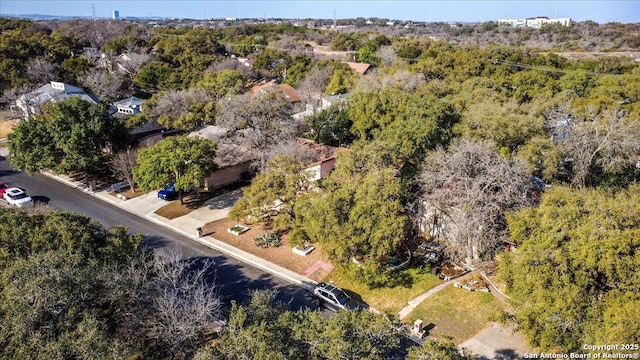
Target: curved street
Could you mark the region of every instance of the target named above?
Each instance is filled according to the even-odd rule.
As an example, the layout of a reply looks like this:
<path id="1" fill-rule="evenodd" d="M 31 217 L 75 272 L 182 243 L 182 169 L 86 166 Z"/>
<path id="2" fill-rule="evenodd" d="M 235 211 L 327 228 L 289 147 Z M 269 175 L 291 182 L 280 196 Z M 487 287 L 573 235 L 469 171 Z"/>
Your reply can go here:
<path id="1" fill-rule="evenodd" d="M 83 214 L 96 220 L 106 227 L 117 225 L 127 226 L 130 232 L 146 234 L 144 247 L 151 249 L 160 249 L 179 252 L 186 259 L 213 259 L 216 268 L 215 281 L 223 298 L 227 304 L 232 300 L 240 302 L 248 298 L 248 294 L 253 290 L 264 289 L 278 289 L 278 300 L 288 303 L 290 308 L 294 310 L 304 307 L 316 308 L 306 289 L 202 245 L 185 236 L 145 219 L 133 215 L 115 206 L 100 200 L 82 191 L 70 187 L 41 174 L 28 175 L 24 173 L 14 171 L 10 166 L 5 156 L 0 158 L 0 180 L 12 186 L 24 188 L 36 201 L 43 202 L 54 208 Z"/>

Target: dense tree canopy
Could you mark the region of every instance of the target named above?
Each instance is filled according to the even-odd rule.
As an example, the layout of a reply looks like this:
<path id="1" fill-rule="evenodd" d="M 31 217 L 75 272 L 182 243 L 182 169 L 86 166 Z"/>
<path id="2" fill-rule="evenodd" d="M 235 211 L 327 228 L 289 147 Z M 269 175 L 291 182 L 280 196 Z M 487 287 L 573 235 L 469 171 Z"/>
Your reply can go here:
<path id="1" fill-rule="evenodd" d="M 105 301 L 103 269 L 115 267 L 125 263 L 136 254 L 143 237 L 139 235 L 129 235 L 124 227 L 116 227 L 106 230 L 95 221 L 80 215 L 55 211 L 30 214 L 10 209 L 1 209 L 0 216 L 3 225 L 0 229 L 0 338 L 2 357 L 31 359 L 42 358 L 121 358 L 131 351 L 130 343 L 123 339 L 112 338 L 104 315 Z"/>
<path id="2" fill-rule="evenodd" d="M 637 280 L 640 263 L 638 252 L 640 248 L 640 209 L 637 205 L 640 200 L 637 184 L 616 193 L 597 189 L 577 190 L 561 187 L 551 189 L 544 195 L 540 206 L 514 213 L 508 219 L 512 238 L 518 245 L 517 251 L 503 256 L 500 268 L 515 310 L 515 319 L 533 346 L 564 351 L 579 350 L 583 344 L 621 341 L 635 343 L 640 341 L 640 323 L 636 315 L 640 300 L 640 288 Z"/>
<path id="3" fill-rule="evenodd" d="M 235 70 L 222 70 L 214 72 L 206 72 L 202 78 L 197 84 L 197 87 L 201 88 L 209 95 L 213 96 L 217 99 L 220 99 L 227 95 L 235 95 L 244 91 L 247 81 L 244 75 Z"/>
<path id="4" fill-rule="evenodd" d="M 43 115 L 20 122 L 9 136 L 11 156 L 10 160 L 13 167 L 31 173 L 42 170 L 52 170 L 58 172 L 81 171 L 92 173 L 106 169 L 108 155 L 107 150 L 123 129 L 122 124 L 118 119 L 111 118 L 104 106 L 87 102 L 77 97 L 73 97 L 63 101 L 45 106 Z"/>
<path id="5" fill-rule="evenodd" d="M 277 215 L 273 224 L 276 230 L 289 230 L 294 220 L 294 205 L 299 196 L 309 191 L 311 187 L 310 174 L 303 170 L 303 164 L 295 161 L 285 155 L 273 157 L 268 163 L 265 171 L 260 173 L 253 179 L 249 188 L 244 191 L 242 196 L 230 211 L 230 217 L 234 219 L 244 219 L 272 224 L 271 215 Z"/>
<path id="6" fill-rule="evenodd" d="M 329 359 L 333 360 L 346 359 L 386 359 L 399 352 L 402 331 L 395 319 L 382 315 L 377 315 L 367 311 L 341 311 L 326 318 L 320 313 L 307 310 L 301 310 L 294 312 L 286 310 L 282 304 L 274 303 L 274 292 L 257 292 L 253 294 L 248 305 L 233 304 L 230 312 L 228 325 L 219 341 L 218 346 L 205 348 L 197 355 L 196 359 L 220 358 L 225 359 Z"/>
<path id="7" fill-rule="evenodd" d="M 172 182 L 179 193 L 180 200 L 182 203 L 182 192 L 190 189 L 195 186 L 201 186 L 206 178 L 218 167 L 215 161 L 215 154 L 216 144 L 209 140 L 196 137 L 177 136 L 167 138 L 153 146 L 139 151 L 136 165 L 133 169 L 133 175 L 136 183 L 145 190 L 160 189 Z"/>
<path id="8" fill-rule="evenodd" d="M 0 218 L 5 225 L 0 227 L 0 351 L 2 358 L 40 359 L 120 359 L 133 357 L 152 358 L 158 357 L 179 359 L 190 358 L 212 331 L 221 329 L 222 303 L 215 286 L 209 281 L 213 263 L 207 260 L 182 260 L 178 254 L 170 253 L 166 255 L 138 252 L 144 236 L 130 233 L 123 227 L 102 228 L 98 223 L 82 215 L 56 211 L 35 212 L 31 214 L 11 209 L 0 209 Z"/>
<path id="9" fill-rule="evenodd" d="M 171 129 L 178 129 L 190 131 L 202 125 L 214 122 L 215 116 L 216 104 L 204 91 L 199 88 L 192 88 L 185 90 L 170 90 L 157 93 L 144 103 L 145 117 L 156 117 L 158 124 Z"/>
<path id="10" fill-rule="evenodd" d="M 381 143 L 376 146 L 362 146 L 340 154 L 337 159 L 335 169 L 323 180 L 322 192 L 312 194 L 298 204 L 294 210 L 297 216 L 296 233 L 304 241 L 323 244 L 323 248 L 332 259 L 345 266 L 352 264 L 352 258 L 356 259 L 363 265 L 356 270 L 361 280 L 373 285 L 379 285 L 389 280 L 384 262 L 397 253 L 398 247 L 404 239 L 407 217 L 401 202 L 402 188 L 397 169 L 393 167 L 388 154 L 380 150 Z"/>

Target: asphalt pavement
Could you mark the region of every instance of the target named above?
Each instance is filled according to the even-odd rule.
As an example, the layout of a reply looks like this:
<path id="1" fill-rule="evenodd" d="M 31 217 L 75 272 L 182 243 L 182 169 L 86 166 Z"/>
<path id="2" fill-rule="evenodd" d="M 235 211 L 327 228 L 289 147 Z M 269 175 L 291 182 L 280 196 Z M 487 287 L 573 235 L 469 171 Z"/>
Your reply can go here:
<path id="1" fill-rule="evenodd" d="M 229 193 L 217 198 L 211 199 L 198 209 L 186 215 L 170 220 L 158 216 L 155 211 L 166 204 L 165 200 L 158 199 L 154 192 L 132 199 L 124 200 L 111 195 L 107 189 L 91 193 L 106 202 L 112 203 L 140 217 L 145 217 L 173 230 L 242 261 L 260 268 L 277 276 L 309 289 L 316 283 L 303 276 L 253 255 L 233 247 L 210 236 L 200 237 L 196 235 L 196 229 L 205 223 L 226 217 L 230 208 L 241 194 L 240 192 Z M 519 359 L 522 355 L 530 350 L 523 335 L 494 322 L 487 328 L 458 346 L 472 352 L 477 360 L 499 359 L 503 360 L 512 359 Z M 399 315 L 401 319 L 407 317 L 412 310 L 429 297 L 451 285 L 458 279 L 454 279 L 441 284 L 408 302 L 407 306 L 400 311 Z M 57 176 L 56 180 L 65 182 L 70 186 L 83 187 L 74 185 L 73 180 Z"/>
<path id="2" fill-rule="evenodd" d="M 68 177 L 44 173 L 48 177 L 85 192 L 85 193 L 137 216 L 146 219 L 191 239 L 209 248 L 248 264 L 288 281 L 308 289 L 312 288 L 316 282 L 302 275 L 281 267 L 256 256 L 231 246 L 210 236 L 200 236 L 196 230 L 205 224 L 226 217 L 230 208 L 241 194 L 239 191 L 228 193 L 209 200 L 201 207 L 186 215 L 173 219 L 167 219 L 156 214 L 155 211 L 166 204 L 166 201 L 157 198 L 156 193 L 152 192 L 132 199 L 122 199 L 112 195 L 112 188 L 100 189 L 92 192 L 87 186 Z M 503 327 L 493 324 L 458 346 L 472 351 L 476 359 L 518 359 L 529 350 L 523 335 Z M 406 308 L 401 311 L 399 315 L 404 317 L 423 300 L 437 291 L 439 287 L 410 301 Z M 123 223 L 118 219 L 114 219 L 114 223 Z M 443 288 L 451 284 L 445 283 L 440 286 Z M 5 155 L 0 147 L 0 157 Z"/>
<path id="3" fill-rule="evenodd" d="M 210 236 L 199 236 L 197 230 L 208 222 L 226 218 L 231 207 L 242 194 L 240 190 L 224 194 L 209 200 L 197 209 L 185 215 L 172 219 L 168 219 L 158 215 L 156 211 L 168 203 L 164 200 L 158 198 L 155 191 L 130 199 L 116 197 L 110 188 L 99 189 L 94 191 L 89 191 L 85 185 L 63 175 L 53 175 L 44 171 L 44 175 L 90 195 L 105 202 L 118 207 L 138 217 L 147 219 L 202 244 L 234 258 L 301 286 L 308 290 L 312 289 L 316 282 L 300 274 L 294 272 L 223 242 Z"/>

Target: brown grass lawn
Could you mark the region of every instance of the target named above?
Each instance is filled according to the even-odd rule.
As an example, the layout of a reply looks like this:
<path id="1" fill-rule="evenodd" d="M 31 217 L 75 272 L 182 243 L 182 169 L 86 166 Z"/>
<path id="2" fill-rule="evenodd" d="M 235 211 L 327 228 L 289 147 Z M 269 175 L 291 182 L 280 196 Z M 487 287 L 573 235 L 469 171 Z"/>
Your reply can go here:
<path id="1" fill-rule="evenodd" d="M 15 126 L 17 126 L 18 122 L 13 120 L 6 120 L 0 119 L 0 138 L 5 138 L 12 131 Z"/>
<path id="2" fill-rule="evenodd" d="M 114 196 L 118 194 L 121 194 L 125 196 L 130 199 L 132 199 L 143 195 L 147 193 L 148 193 L 148 191 L 144 191 L 143 189 L 136 187 L 134 192 L 131 191 L 130 187 L 126 186 L 128 187 L 123 188 L 118 191 L 109 193 Z"/>
<path id="3" fill-rule="evenodd" d="M 406 281 L 401 285 L 389 288 L 370 289 L 364 284 L 351 280 L 342 268 L 336 267 L 331 273 L 320 270 L 309 277 L 316 281 L 332 282 L 344 289 L 357 299 L 366 303 L 370 306 L 384 312 L 396 313 L 406 305 L 408 301 L 442 282 L 438 278 L 427 271 L 422 271 L 418 269 L 407 269 L 402 272 Z M 255 245 L 253 237 L 269 230 L 257 225 L 251 226 L 249 231 L 239 236 L 230 233 L 226 230 L 237 223 L 227 217 L 204 225 L 202 231 L 204 236 L 209 235 L 219 240 L 300 274 L 304 272 L 318 261 L 330 263 L 326 255 L 322 253 L 321 245 L 313 244 L 317 247 L 312 253 L 305 257 L 292 253 L 288 240 L 288 235 L 283 236 L 281 245 L 277 248 L 261 248 Z"/>
<path id="4" fill-rule="evenodd" d="M 413 311 L 407 320 L 412 323 L 417 319 L 423 319 L 425 328 L 430 324 L 436 325 L 428 332 L 429 337 L 439 339 L 451 338 L 457 344 L 468 339 L 490 324 L 492 320 L 502 311 L 502 306 L 491 293 L 473 292 L 451 286 L 428 298 Z"/>
<path id="5" fill-rule="evenodd" d="M 400 311 L 409 301 L 430 289 L 438 285 L 442 282 L 437 276 L 429 272 L 414 268 L 410 268 L 402 271 L 400 275 L 406 280 L 402 283 L 390 288 L 383 288 L 369 289 L 365 284 L 352 281 L 343 271 L 338 269 L 331 273 L 328 279 L 340 287 L 348 291 L 358 295 L 370 306 L 380 311 L 394 314 Z"/>
<path id="6" fill-rule="evenodd" d="M 183 195 L 183 203 L 181 204 L 180 200 L 175 200 L 162 207 L 155 211 L 155 213 L 168 219 L 172 219 L 186 215 L 204 204 L 208 200 L 212 198 L 215 194 L 211 192 L 202 192 L 198 191 Z"/>
<path id="7" fill-rule="evenodd" d="M 281 245 L 276 248 L 271 247 L 267 248 L 262 248 L 255 245 L 253 238 L 258 235 L 268 231 L 261 226 L 257 225 L 249 226 L 250 230 L 239 236 L 230 233 L 226 230 L 237 223 L 229 218 L 225 218 L 208 223 L 203 226 L 202 232 L 204 236 L 209 235 L 244 251 L 248 252 L 266 260 L 300 274 L 302 274 L 318 261 L 328 262 L 327 258 L 322 254 L 321 250 L 317 245 L 315 250 L 306 256 L 294 254 L 288 240 L 288 235 L 284 235 L 281 239 Z M 323 281 L 327 274 L 321 270 L 311 275 L 310 278 L 316 281 Z"/>

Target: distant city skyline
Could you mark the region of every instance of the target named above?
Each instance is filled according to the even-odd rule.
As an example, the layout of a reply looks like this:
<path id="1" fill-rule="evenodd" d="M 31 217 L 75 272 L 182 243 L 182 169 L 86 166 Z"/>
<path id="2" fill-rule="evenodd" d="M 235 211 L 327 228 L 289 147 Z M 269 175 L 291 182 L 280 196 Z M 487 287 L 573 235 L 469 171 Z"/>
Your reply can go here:
<path id="1" fill-rule="evenodd" d="M 0 16 L 34 14 L 57 16 L 68 16 L 91 17 L 94 11 L 97 18 L 111 18 L 114 11 L 119 11 L 120 18 L 135 17 L 187 18 L 194 19 L 225 18 L 285 18 L 289 19 L 304 18 L 323 19 L 342 18 L 387 18 L 393 20 L 407 20 L 425 22 L 455 21 L 464 22 L 480 22 L 510 18 L 521 18 L 541 16 L 552 18 L 570 18 L 575 21 L 593 20 L 599 23 L 613 22 L 630 23 L 640 22 L 640 0 L 612 1 L 437 1 L 326 1 L 314 0 L 264 1 L 242 0 L 238 1 L 198 0 L 168 1 L 135 0 L 129 1 L 113 0 L 0 0 Z"/>

